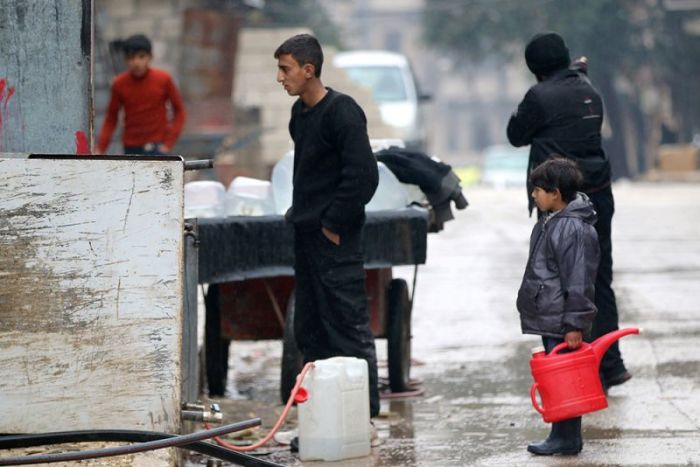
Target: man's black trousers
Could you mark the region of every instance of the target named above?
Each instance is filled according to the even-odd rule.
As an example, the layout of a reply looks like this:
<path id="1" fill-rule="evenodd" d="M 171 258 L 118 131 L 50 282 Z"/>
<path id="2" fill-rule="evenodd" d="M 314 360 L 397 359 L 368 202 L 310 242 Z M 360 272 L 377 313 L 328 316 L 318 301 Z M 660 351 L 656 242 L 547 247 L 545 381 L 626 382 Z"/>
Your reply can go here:
<path id="1" fill-rule="evenodd" d="M 349 356 L 364 359 L 368 362 L 369 383 L 370 417 L 379 415 L 379 401 L 376 352 L 374 339 L 370 327 L 361 238 L 361 228 L 342 234 L 340 245 L 336 245 L 327 238 L 320 229 L 310 231 L 295 230 L 295 279 L 296 283 L 294 329 L 297 344 L 306 362 L 338 356 Z"/>
<path id="2" fill-rule="evenodd" d="M 587 193 L 596 210 L 598 218 L 595 227 L 598 235 L 600 248 L 600 261 L 595 286 L 595 304 L 598 309 L 592 328 L 592 338 L 595 339 L 603 335 L 618 329 L 618 312 L 615 294 L 612 288 L 613 273 L 612 266 L 612 253 L 611 230 L 612 219 L 615 208 L 611 186 L 600 191 Z M 610 379 L 620 375 L 626 371 L 621 355 L 618 342 L 615 342 L 606 353 L 602 361 L 600 370 L 603 378 Z"/>

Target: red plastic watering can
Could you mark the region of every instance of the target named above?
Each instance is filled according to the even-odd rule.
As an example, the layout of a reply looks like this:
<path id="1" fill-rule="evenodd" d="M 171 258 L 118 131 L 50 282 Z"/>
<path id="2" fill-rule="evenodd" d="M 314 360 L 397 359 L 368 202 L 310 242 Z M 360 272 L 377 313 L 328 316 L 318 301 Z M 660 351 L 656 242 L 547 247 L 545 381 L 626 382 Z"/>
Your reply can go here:
<path id="1" fill-rule="evenodd" d="M 549 354 L 545 354 L 544 349 L 540 347 L 534 352 L 530 361 L 531 371 L 535 382 L 531 388 L 530 393 L 533 406 L 543 417 L 544 421 L 549 423 L 564 420 L 606 408 L 607 400 L 600 380 L 599 367 L 604 354 L 613 343 L 624 336 L 641 332 L 638 328 L 625 328 L 606 334 L 589 344 L 584 342 L 577 350 L 567 353 L 558 353 L 568 347 L 565 342 L 555 346 Z M 538 404 L 536 396 L 538 391 L 543 405 Z"/>

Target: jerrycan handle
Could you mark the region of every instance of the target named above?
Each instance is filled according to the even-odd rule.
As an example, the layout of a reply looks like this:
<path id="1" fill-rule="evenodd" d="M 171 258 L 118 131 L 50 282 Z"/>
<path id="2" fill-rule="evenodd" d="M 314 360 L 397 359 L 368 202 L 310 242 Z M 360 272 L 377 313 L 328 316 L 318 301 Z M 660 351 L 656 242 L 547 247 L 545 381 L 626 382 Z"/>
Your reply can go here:
<path id="1" fill-rule="evenodd" d="M 532 384 L 530 392 L 532 404 L 536 411 L 543 415 L 544 415 L 544 409 L 538 404 L 537 400 L 536 395 L 538 384 L 539 383 L 534 383 Z"/>
<path id="2" fill-rule="evenodd" d="M 555 355 L 560 352 L 560 351 L 568 348 L 568 344 L 566 342 L 562 342 L 554 347 L 548 355 Z M 591 345 L 585 342 L 582 342 L 579 348 L 573 351 L 574 352 L 580 351 L 590 346 Z"/>

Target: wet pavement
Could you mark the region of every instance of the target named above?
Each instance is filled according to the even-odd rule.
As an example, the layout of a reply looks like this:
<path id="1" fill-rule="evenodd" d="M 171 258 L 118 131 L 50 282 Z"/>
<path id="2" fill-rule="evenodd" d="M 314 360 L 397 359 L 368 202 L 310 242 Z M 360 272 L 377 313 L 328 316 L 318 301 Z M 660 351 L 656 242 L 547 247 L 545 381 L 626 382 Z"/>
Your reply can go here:
<path id="1" fill-rule="evenodd" d="M 528 364 L 531 348 L 540 344 L 538 337 L 520 335 L 515 299 L 527 256 L 529 235 L 534 221 L 527 216 L 524 188 L 496 190 L 475 186 L 464 190 L 471 204 L 442 233 L 429 235 L 428 264 L 420 267 L 413 314 L 413 357 L 418 360 L 410 375 L 421 381 L 426 394 L 412 399 L 382 401 L 382 415 L 376 422 L 382 443 L 369 457 L 336 463 L 302 462 L 285 447 L 270 447 L 262 458 L 285 465 L 336 466 L 583 465 L 700 465 L 700 201 L 700 184 L 620 183 L 614 186 L 617 210 L 613 225 L 614 284 L 621 316 L 620 326 L 644 327 L 644 333 L 623 338 L 620 347 L 633 380 L 609 390 L 609 408 L 583 417 L 584 450 L 576 457 L 535 457 L 524 450 L 529 441 L 545 438 L 548 428 L 530 404 L 529 389 L 532 382 Z M 264 425 L 270 427 L 281 409 L 278 400 L 280 342 L 233 342 L 228 397 L 221 400 L 228 421 L 262 415 Z M 394 275 L 412 280 L 412 267 L 394 268 Z M 377 340 L 379 359 L 386 356 L 385 341 Z M 295 412 L 283 429 L 295 428 Z"/>

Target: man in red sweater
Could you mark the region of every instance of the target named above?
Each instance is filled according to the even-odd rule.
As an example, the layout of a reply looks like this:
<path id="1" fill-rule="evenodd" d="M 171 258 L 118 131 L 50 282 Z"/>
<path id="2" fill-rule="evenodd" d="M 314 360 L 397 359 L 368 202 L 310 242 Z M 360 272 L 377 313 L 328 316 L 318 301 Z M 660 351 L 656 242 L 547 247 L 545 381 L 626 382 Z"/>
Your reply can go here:
<path id="1" fill-rule="evenodd" d="M 117 124 L 120 109 L 124 107 L 124 129 L 122 139 L 125 154 L 136 154 L 159 155 L 168 153 L 174 146 L 184 126 L 186 115 L 180 94 L 171 77 L 166 71 L 150 67 L 152 56 L 152 48 L 150 40 L 146 36 L 138 34 L 130 37 L 125 41 L 124 48 L 128 70 L 120 74 L 113 80 L 110 101 L 94 153 L 103 154 L 107 149 Z M 172 121 L 168 120 L 166 104 L 169 100 L 172 110 Z"/>

